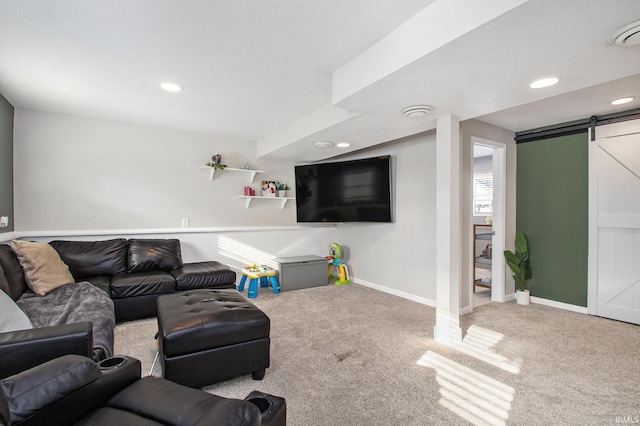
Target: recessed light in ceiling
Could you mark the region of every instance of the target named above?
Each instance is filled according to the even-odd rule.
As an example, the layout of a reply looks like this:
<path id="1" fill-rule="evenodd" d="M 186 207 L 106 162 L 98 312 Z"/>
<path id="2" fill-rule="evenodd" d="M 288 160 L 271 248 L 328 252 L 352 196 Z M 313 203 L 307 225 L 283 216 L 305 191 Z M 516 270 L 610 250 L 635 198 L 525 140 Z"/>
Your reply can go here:
<path id="1" fill-rule="evenodd" d="M 631 102 L 636 98 L 633 97 L 626 97 L 617 99 L 611 101 L 611 105 L 620 105 L 625 104 Z"/>
<path id="2" fill-rule="evenodd" d="M 530 88 L 543 88 L 552 86 L 559 82 L 559 78 L 553 77 L 550 77 L 541 79 L 535 81 L 530 84 Z"/>
<path id="3" fill-rule="evenodd" d="M 423 117 L 427 115 L 433 111 L 433 107 L 428 105 L 416 105 L 407 107 L 402 110 L 402 114 L 403 114 L 409 117 L 416 118 Z"/>
<path id="4" fill-rule="evenodd" d="M 619 30 L 610 41 L 610 43 L 615 45 L 622 46 L 631 46 L 640 44 L 640 19 L 627 25 Z"/>
<path id="5" fill-rule="evenodd" d="M 350 144 L 345 142 L 339 142 L 341 143 L 337 143 L 336 146 L 340 148 L 345 148 L 350 146 Z"/>
<path id="6" fill-rule="evenodd" d="M 313 145 L 318 148 L 328 148 L 333 146 L 333 142 L 327 141 L 317 141 L 313 142 Z"/>
<path id="7" fill-rule="evenodd" d="M 179 85 L 175 83 L 169 82 L 165 82 L 161 84 L 161 88 L 167 91 L 172 92 L 180 92 L 182 89 L 183 88 Z"/>

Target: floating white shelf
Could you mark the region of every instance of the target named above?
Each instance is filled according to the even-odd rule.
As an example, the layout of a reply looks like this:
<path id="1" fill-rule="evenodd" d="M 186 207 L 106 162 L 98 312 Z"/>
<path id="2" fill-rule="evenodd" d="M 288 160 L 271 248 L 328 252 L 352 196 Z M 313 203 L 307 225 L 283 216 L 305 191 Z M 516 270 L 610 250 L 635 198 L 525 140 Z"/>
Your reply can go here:
<path id="1" fill-rule="evenodd" d="M 253 183 L 254 180 L 257 173 L 265 173 L 265 171 L 259 170 L 244 169 L 228 167 L 219 171 L 227 171 L 240 172 L 249 173 L 249 183 Z M 213 180 L 216 170 L 215 168 L 206 165 L 201 167 L 201 169 L 210 171 L 210 180 Z"/>
<path id="2" fill-rule="evenodd" d="M 242 195 L 237 197 L 246 200 L 246 208 L 250 208 L 249 207 L 253 199 L 270 200 L 280 201 L 282 203 L 281 204 L 280 208 L 283 209 L 286 204 L 288 200 L 295 200 L 295 198 L 293 197 L 274 197 L 254 196 L 246 196 Z"/>

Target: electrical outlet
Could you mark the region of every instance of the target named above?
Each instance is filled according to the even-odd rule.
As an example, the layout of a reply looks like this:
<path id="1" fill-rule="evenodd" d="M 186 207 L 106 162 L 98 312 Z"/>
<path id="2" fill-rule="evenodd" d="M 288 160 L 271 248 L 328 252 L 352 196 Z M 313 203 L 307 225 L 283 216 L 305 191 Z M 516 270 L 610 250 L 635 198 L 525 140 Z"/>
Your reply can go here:
<path id="1" fill-rule="evenodd" d="M 9 222 L 9 217 L 7 216 L 1 216 L 0 219 L 0 227 L 7 227 Z"/>
<path id="2" fill-rule="evenodd" d="M 189 227 L 189 219 L 187 218 L 182 218 L 182 227 L 187 228 L 185 227 Z"/>

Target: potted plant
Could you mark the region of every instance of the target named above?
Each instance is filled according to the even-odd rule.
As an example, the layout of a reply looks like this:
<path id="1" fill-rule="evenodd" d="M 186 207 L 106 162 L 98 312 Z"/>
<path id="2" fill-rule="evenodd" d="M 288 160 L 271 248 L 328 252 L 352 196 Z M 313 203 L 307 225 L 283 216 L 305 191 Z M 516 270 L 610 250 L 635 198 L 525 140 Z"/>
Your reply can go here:
<path id="1" fill-rule="evenodd" d="M 215 154 L 217 155 L 213 155 L 211 159 L 213 161 L 205 163 L 206 166 L 211 167 L 215 170 L 224 170 L 227 166 L 228 165 L 222 163 L 222 155 L 220 154 Z"/>
<path id="2" fill-rule="evenodd" d="M 286 197 L 287 195 L 286 191 L 287 191 L 291 188 L 284 182 L 279 182 L 277 185 L 278 197 Z"/>
<path id="3" fill-rule="evenodd" d="M 504 256 L 507 264 L 513 273 L 513 277 L 519 287 L 516 292 L 516 299 L 518 304 L 527 305 L 530 301 L 530 292 L 526 288 L 526 282 L 531 276 L 528 244 L 526 237 L 522 232 L 518 231 L 515 238 L 515 253 L 509 250 L 504 250 Z"/>

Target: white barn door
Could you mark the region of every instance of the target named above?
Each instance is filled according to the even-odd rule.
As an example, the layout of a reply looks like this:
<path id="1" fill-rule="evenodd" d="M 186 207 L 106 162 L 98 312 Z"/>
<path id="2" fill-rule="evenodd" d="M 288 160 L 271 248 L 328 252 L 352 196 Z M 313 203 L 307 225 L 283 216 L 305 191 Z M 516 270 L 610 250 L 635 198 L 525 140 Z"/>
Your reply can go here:
<path id="1" fill-rule="evenodd" d="M 596 128 L 596 140 L 590 142 L 589 159 L 589 195 L 590 201 L 589 224 L 589 284 L 588 313 L 631 323 L 640 324 L 640 120 L 630 122 L 614 124 Z"/>

